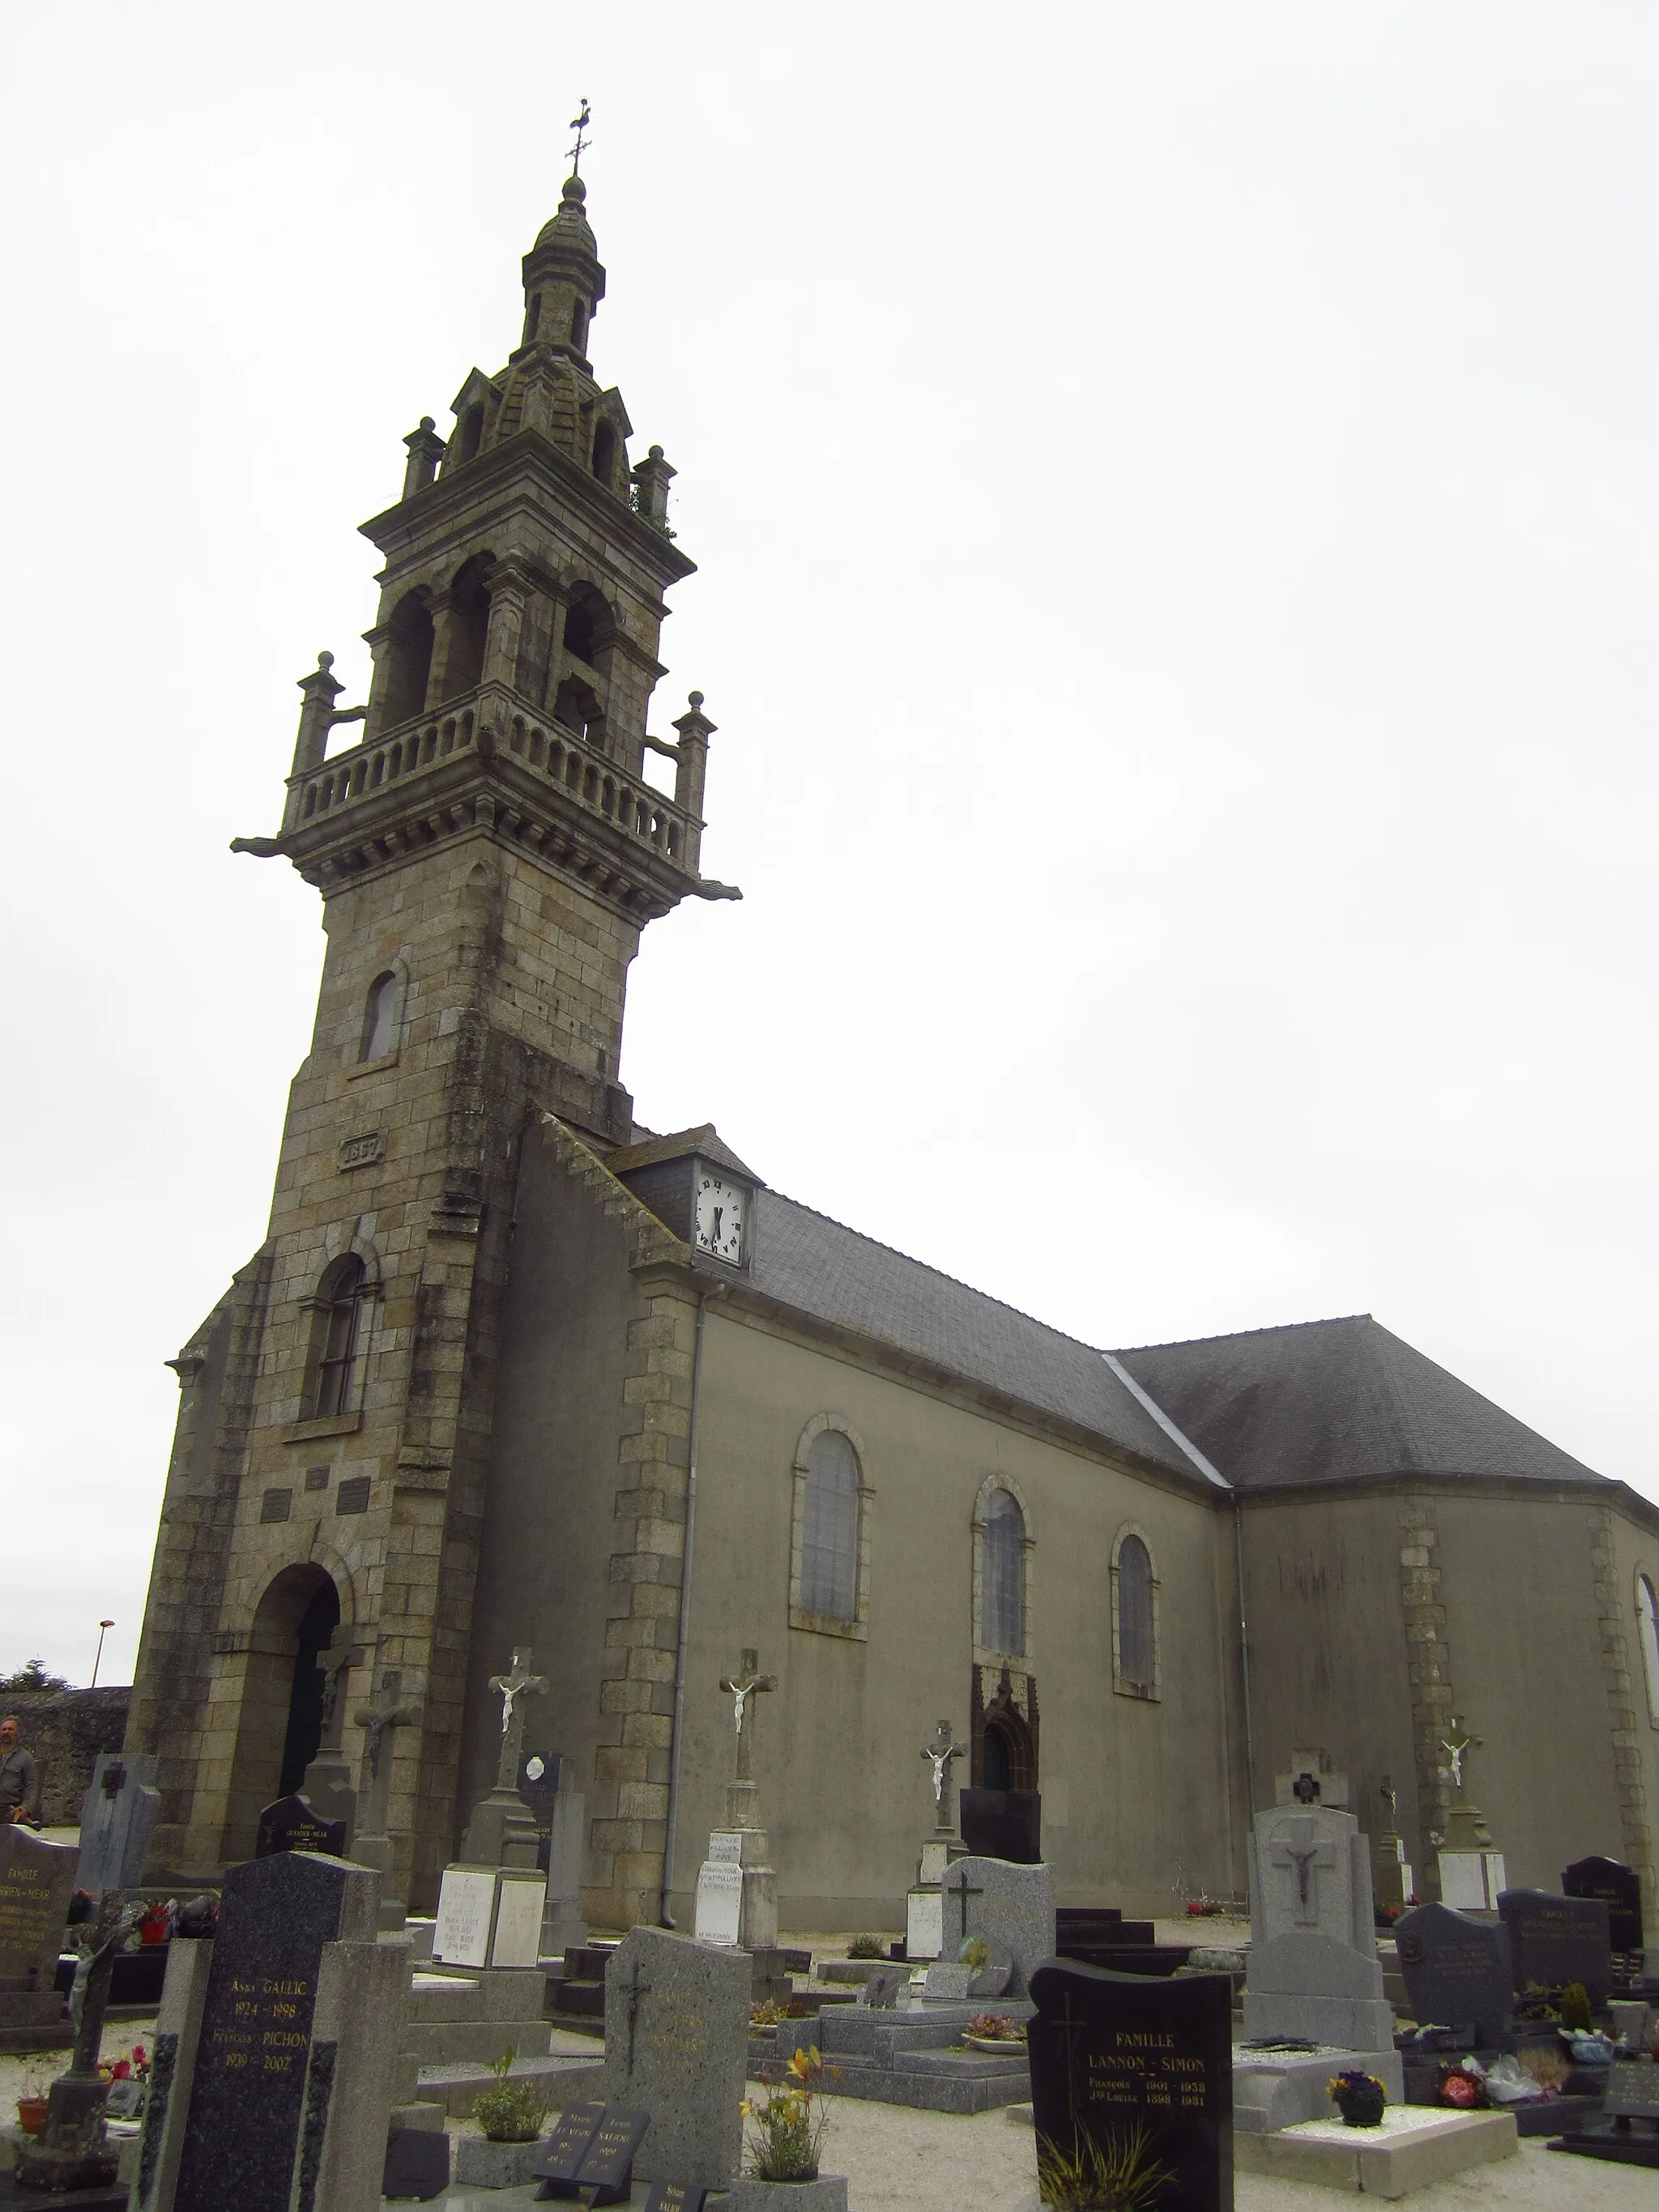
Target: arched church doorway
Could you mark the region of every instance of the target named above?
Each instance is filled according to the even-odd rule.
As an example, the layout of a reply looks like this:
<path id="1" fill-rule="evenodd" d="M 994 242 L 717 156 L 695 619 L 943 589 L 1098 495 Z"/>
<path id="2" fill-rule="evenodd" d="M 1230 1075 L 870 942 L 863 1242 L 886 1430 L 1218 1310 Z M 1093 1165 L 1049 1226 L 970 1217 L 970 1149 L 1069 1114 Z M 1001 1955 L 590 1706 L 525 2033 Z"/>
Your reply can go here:
<path id="1" fill-rule="evenodd" d="M 228 1863 L 252 1856 L 259 1813 L 266 1804 L 295 1789 L 320 1744 L 325 1681 L 315 1655 L 328 1645 L 343 1613 L 339 1592 L 331 1575 L 313 1563 L 287 1567 L 272 1578 L 256 1610 L 245 1662 L 241 1702 L 222 1856 Z"/>
<path id="2" fill-rule="evenodd" d="M 989 1790 L 1006 1791 L 1012 1787 L 1012 1748 L 1007 1735 L 1002 1728 L 993 1723 L 988 1724 L 985 1731 L 983 1752 L 983 1786 Z"/>

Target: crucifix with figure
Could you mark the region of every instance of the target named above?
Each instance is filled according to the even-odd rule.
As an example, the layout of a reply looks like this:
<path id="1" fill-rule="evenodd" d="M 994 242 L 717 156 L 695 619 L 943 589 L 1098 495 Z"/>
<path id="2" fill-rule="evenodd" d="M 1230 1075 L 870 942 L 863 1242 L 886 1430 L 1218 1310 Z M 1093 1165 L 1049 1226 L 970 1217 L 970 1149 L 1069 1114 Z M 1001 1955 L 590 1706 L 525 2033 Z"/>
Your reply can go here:
<path id="1" fill-rule="evenodd" d="M 1269 1863 L 1292 1875 L 1296 1888 L 1294 1920 L 1298 1926 L 1314 1927 L 1320 1923 L 1316 1874 L 1335 1869 L 1337 1863 L 1336 1851 L 1331 1843 L 1322 1841 L 1316 1824 L 1310 1818 L 1289 1823 L 1273 1845 Z"/>
<path id="2" fill-rule="evenodd" d="M 965 1747 L 953 1741 L 953 1730 L 948 1720 L 941 1719 L 937 1724 L 932 1743 L 921 1747 L 921 1757 L 929 1762 L 936 1808 L 935 1832 L 939 1837 L 954 1837 L 955 1823 L 951 1803 L 951 1763 L 965 1755 Z"/>
<path id="3" fill-rule="evenodd" d="M 520 1700 L 526 1696 L 545 1692 L 549 1687 L 547 1677 L 530 1673 L 531 1647 L 514 1647 L 511 1668 L 506 1673 L 489 1678 L 489 1687 L 502 1697 L 502 1738 L 496 1785 L 497 1790 L 510 1790 L 516 1795 L 518 1766 L 521 1756 L 525 1715 L 519 1709 Z"/>
<path id="4" fill-rule="evenodd" d="M 777 1677 L 759 1673 L 758 1652 L 754 1649 L 744 1649 L 741 1655 L 741 1664 L 735 1675 L 720 1678 L 719 1688 L 732 1698 L 734 1726 L 737 1740 L 735 1781 L 746 1782 L 753 1780 L 753 1716 L 750 1701 L 757 1695 L 776 1690 Z"/>

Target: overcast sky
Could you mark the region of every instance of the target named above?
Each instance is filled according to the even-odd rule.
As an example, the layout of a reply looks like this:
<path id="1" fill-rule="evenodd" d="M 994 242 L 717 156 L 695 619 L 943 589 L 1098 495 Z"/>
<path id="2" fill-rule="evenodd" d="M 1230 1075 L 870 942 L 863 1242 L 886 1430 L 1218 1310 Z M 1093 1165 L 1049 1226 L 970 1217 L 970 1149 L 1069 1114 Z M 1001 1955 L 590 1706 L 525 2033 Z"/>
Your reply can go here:
<path id="1" fill-rule="evenodd" d="M 1086 5 L 448 5 L 13 4 L 3 12 L 7 762 L 4 1374 L 6 1511 L 0 1668 L 34 1655 L 84 1681 L 100 1615 L 114 1615 L 103 1678 L 130 1680 L 177 1394 L 165 1366 L 264 1237 L 287 1084 L 307 1048 L 321 951 L 318 896 L 283 864 L 231 856 L 229 839 L 276 828 L 303 674 L 325 646 L 362 697 L 375 558 L 356 526 L 397 496 L 405 433 L 517 343 L 520 258 L 556 204 L 578 97 L 593 101 L 589 209 L 610 279 L 591 356 L 679 471 L 672 518 L 700 573 L 674 592 L 653 730 L 701 688 L 714 720 L 703 866 L 746 894 L 653 924 L 633 974 L 623 1075 L 653 1128 L 708 1121 L 773 1185 L 1099 1345 L 1121 1346 L 1365 1310 L 1594 1467 L 1659 1496 L 1652 1425 L 1656 1020 L 1653 1003 L 1659 15 L 1650 5 L 1498 0 L 1086 0 Z"/>

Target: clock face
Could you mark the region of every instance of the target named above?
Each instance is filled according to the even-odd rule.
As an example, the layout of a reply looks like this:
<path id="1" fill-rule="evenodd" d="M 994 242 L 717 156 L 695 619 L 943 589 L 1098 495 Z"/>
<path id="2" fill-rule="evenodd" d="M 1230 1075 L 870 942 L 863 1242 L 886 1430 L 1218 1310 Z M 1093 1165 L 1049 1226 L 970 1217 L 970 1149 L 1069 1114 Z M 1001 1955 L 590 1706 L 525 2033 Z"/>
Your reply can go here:
<path id="1" fill-rule="evenodd" d="M 732 1265 L 741 1264 L 743 1258 L 748 1193 L 740 1187 L 724 1181 L 708 1170 L 698 1169 L 696 1202 L 696 1243 L 697 1249 Z"/>

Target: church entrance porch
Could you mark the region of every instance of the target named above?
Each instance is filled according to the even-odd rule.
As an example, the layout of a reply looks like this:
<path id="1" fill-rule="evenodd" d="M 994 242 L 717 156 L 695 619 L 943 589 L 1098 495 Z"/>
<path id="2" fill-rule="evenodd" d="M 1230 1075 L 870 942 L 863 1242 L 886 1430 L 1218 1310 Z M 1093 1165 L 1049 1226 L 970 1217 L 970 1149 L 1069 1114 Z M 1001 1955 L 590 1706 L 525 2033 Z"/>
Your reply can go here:
<path id="1" fill-rule="evenodd" d="M 318 1651 L 326 1648 L 343 1615 L 340 1592 L 332 1577 L 313 1562 L 283 1568 L 268 1585 L 257 1607 L 242 1660 L 241 1695 L 219 1857 L 228 1865 L 252 1856 L 259 1813 L 265 1805 L 298 1788 L 306 1769 L 319 1750 L 323 1726 L 325 1679 L 316 1662 Z"/>

